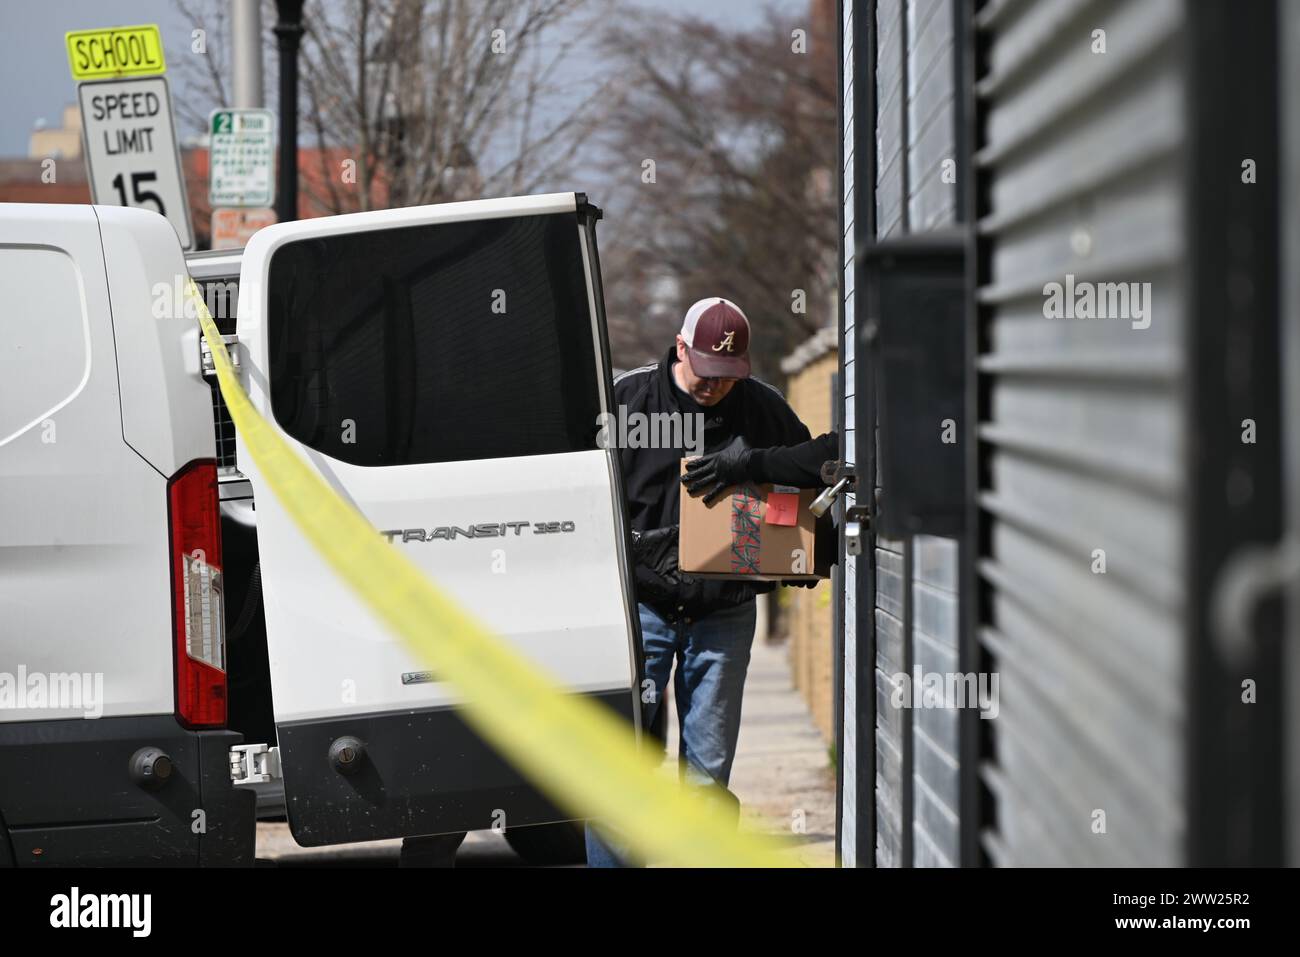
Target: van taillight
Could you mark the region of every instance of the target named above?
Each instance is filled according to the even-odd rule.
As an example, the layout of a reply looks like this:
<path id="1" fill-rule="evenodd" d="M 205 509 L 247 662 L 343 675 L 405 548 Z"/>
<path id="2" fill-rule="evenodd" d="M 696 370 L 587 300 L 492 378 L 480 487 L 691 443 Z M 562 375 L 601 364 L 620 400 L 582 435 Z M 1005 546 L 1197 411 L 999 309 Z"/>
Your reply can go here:
<path id="1" fill-rule="evenodd" d="M 227 688 L 219 502 L 216 466 L 212 461 L 194 461 L 182 468 L 168 483 L 168 492 L 176 669 L 177 715 L 186 726 L 224 726 L 227 716 Z"/>

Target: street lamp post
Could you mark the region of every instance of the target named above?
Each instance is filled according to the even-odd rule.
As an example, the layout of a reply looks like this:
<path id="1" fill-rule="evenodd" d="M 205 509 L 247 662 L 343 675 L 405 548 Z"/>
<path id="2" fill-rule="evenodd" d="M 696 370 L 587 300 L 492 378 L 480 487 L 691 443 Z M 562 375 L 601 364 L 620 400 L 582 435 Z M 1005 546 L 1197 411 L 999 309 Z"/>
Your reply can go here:
<path id="1" fill-rule="evenodd" d="M 298 193 L 298 52 L 303 31 L 302 20 L 303 0 L 276 0 L 278 21 L 274 29 L 279 53 L 279 112 L 280 116 L 278 185 L 276 201 L 277 218 L 281 223 L 298 219 Z"/>
<path id="2" fill-rule="evenodd" d="M 262 63 L 262 29 L 260 0 L 233 0 L 231 8 L 231 35 L 233 90 L 233 107 L 243 109 L 259 109 L 265 106 Z"/>

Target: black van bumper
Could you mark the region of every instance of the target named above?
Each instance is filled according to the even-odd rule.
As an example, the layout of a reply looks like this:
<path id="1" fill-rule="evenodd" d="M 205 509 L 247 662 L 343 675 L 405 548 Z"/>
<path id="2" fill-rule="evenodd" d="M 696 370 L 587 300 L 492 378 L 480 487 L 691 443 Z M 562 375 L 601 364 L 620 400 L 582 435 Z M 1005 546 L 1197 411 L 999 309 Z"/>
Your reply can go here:
<path id="1" fill-rule="evenodd" d="M 252 866 L 255 846 L 255 795 L 230 783 L 228 749 L 242 742 L 242 735 L 226 730 L 194 731 L 181 727 L 172 715 L 0 723 L 0 865 L 37 866 Z M 174 770 L 167 782 L 151 790 L 132 780 L 131 759 L 142 748 L 158 748 L 170 758 Z"/>
<path id="2" fill-rule="evenodd" d="M 304 847 L 557 822 L 572 819 L 533 787 L 465 722 L 456 708 L 351 716 L 281 724 L 277 731 L 284 777 L 287 814 L 294 840 Z M 587 695 L 632 723 L 634 698 L 631 688 Z M 331 746 L 345 737 L 361 742 L 360 756 L 347 774 L 331 762 Z"/>

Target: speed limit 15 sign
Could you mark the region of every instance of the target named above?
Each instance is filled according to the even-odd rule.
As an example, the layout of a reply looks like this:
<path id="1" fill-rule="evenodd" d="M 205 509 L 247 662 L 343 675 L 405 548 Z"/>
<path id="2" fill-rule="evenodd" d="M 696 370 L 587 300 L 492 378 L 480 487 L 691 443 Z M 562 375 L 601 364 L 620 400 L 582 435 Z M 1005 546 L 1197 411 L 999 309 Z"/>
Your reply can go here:
<path id="1" fill-rule="evenodd" d="M 158 212 L 171 222 L 185 250 L 193 249 L 194 241 L 167 84 L 163 76 L 98 82 L 82 82 L 78 88 L 87 163 L 93 203 L 137 207 Z"/>

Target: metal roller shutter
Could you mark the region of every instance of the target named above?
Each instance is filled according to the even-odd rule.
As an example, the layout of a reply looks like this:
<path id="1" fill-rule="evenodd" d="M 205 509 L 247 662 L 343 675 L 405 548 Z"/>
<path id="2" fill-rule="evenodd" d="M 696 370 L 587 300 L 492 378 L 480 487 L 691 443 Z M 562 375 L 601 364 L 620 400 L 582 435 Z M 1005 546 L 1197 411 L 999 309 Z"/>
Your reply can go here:
<path id="1" fill-rule="evenodd" d="M 975 14 L 982 59 L 974 97 L 980 138 L 975 167 L 981 256 L 975 344 L 979 402 L 979 641 L 1000 681 L 1000 714 L 980 730 L 992 738 L 981 775 L 993 798 L 993 822 L 982 844 L 996 865 L 1170 865 L 1182 862 L 1185 845 L 1186 694 L 1185 447 L 1187 440 L 1182 391 L 1185 348 L 1185 7 L 1179 0 L 995 2 Z M 1077 283 L 1150 283 L 1149 328 L 1136 318 L 1048 319 L 1044 287 L 1069 276 Z M 1094 52 L 1095 30 L 1105 31 L 1105 52 Z"/>
<path id="2" fill-rule="evenodd" d="M 951 0 L 906 0 L 907 96 L 908 232 L 912 235 L 952 230 L 958 217 L 956 176 L 944 176 L 944 164 L 956 157 L 956 32 L 959 4 Z M 921 709 L 912 711 L 912 866 L 953 866 L 960 861 L 958 712 L 953 709 Z M 957 590 L 958 544 L 956 538 L 916 535 L 908 542 L 911 666 L 922 674 L 957 673 L 959 607 Z"/>

